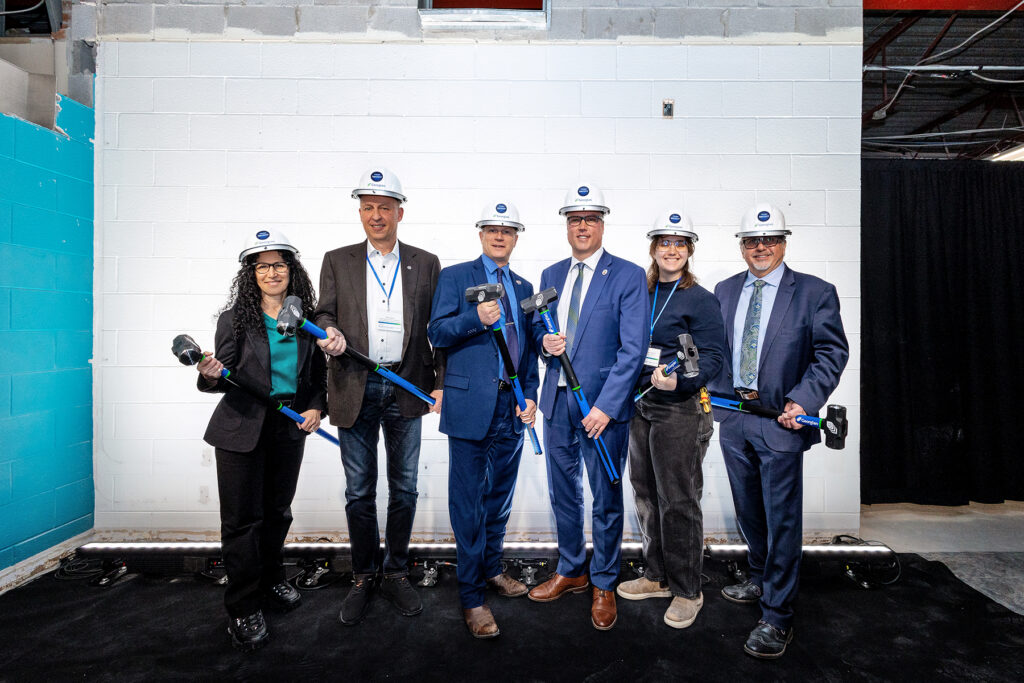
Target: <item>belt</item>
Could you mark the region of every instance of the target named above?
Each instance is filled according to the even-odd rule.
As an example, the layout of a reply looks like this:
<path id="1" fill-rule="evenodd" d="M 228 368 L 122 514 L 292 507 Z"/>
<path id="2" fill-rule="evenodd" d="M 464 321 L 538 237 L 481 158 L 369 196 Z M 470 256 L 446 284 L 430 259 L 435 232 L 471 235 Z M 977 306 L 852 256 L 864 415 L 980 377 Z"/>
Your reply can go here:
<path id="1" fill-rule="evenodd" d="M 759 394 L 757 390 L 736 387 L 734 392 L 742 399 L 746 401 L 751 401 L 759 399 Z"/>
<path id="2" fill-rule="evenodd" d="M 512 391 L 512 384 L 504 380 L 499 380 L 498 387 L 499 391 Z"/>
<path id="3" fill-rule="evenodd" d="M 397 370 L 401 363 L 399 362 L 393 362 L 389 363 L 376 363 L 381 368 L 389 370 L 393 372 Z"/>

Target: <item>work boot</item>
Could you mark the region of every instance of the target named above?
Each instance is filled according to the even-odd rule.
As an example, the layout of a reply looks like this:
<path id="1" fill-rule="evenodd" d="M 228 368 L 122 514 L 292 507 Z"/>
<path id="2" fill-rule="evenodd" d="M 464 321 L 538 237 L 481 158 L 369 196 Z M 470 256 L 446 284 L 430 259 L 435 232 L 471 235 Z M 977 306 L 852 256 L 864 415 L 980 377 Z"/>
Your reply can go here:
<path id="1" fill-rule="evenodd" d="M 405 616 L 413 616 L 422 612 L 423 608 L 422 601 L 411 585 L 406 575 L 398 576 L 385 576 L 380 587 L 380 594 L 387 599 Z"/>
<path id="2" fill-rule="evenodd" d="M 641 600 L 649 598 L 667 598 L 672 597 L 671 592 L 664 583 L 652 581 L 644 576 L 636 579 L 624 582 L 618 585 L 616 592 L 621 597 L 630 600 Z"/>
<path id="3" fill-rule="evenodd" d="M 463 614 L 465 622 L 472 636 L 479 639 L 485 639 L 497 637 L 501 633 L 493 617 L 491 610 L 485 605 L 477 607 L 463 610 Z"/>
<path id="4" fill-rule="evenodd" d="M 686 628 L 693 624 L 697 616 L 703 605 L 703 594 L 699 593 L 697 597 L 692 599 L 679 596 L 674 597 L 664 615 L 664 622 L 669 626 L 678 629 Z"/>

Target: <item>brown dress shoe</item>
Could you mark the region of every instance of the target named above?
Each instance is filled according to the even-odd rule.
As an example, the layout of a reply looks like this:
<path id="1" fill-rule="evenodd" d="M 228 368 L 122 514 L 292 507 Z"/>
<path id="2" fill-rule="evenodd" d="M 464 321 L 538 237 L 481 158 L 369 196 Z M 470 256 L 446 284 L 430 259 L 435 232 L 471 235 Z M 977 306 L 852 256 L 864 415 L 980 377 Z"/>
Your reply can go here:
<path id="1" fill-rule="evenodd" d="M 595 586 L 593 589 L 593 595 L 591 612 L 592 622 L 595 628 L 603 631 L 610 630 L 616 622 L 617 618 L 617 610 L 614 592 L 600 589 Z"/>
<path id="2" fill-rule="evenodd" d="M 541 602 L 552 602 L 566 593 L 577 593 L 585 591 L 589 584 L 588 576 L 586 574 L 575 578 L 568 578 L 556 573 L 551 578 L 529 591 L 529 598 L 534 601 Z"/>
<path id="3" fill-rule="evenodd" d="M 485 604 L 477 607 L 463 610 L 464 620 L 472 636 L 479 639 L 484 639 L 497 637 L 500 633 L 499 629 L 489 608 Z"/>
<path id="4" fill-rule="evenodd" d="M 497 591 L 499 595 L 510 598 L 519 597 L 525 595 L 529 590 L 526 585 L 510 576 L 506 572 L 487 579 L 486 580 L 487 585 Z"/>

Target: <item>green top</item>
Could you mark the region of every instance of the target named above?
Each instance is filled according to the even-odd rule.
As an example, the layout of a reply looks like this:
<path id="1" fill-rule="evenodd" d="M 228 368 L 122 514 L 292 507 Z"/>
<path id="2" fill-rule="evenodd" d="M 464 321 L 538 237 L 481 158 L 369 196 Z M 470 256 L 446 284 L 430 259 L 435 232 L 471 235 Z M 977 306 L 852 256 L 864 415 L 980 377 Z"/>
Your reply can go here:
<path id="1" fill-rule="evenodd" d="M 297 351 L 297 343 L 295 337 L 287 337 L 278 333 L 276 320 L 264 312 L 264 320 L 267 332 L 270 348 L 271 382 L 271 397 L 278 400 L 286 400 L 292 398 L 296 392 L 297 364 L 298 360 Z"/>

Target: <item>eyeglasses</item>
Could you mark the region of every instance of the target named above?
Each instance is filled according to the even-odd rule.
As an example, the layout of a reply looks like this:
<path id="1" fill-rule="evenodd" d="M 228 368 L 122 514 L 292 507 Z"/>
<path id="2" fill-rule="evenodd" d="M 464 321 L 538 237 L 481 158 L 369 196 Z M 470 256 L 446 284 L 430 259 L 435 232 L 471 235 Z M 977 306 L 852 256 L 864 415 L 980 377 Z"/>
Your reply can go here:
<path id="1" fill-rule="evenodd" d="M 289 272 L 289 267 L 288 263 L 281 261 L 272 264 L 263 262 L 257 263 L 253 266 L 255 272 L 260 275 L 266 275 L 272 267 L 275 273 L 282 274 Z"/>
<path id="2" fill-rule="evenodd" d="M 583 221 L 588 226 L 592 227 L 597 225 L 604 220 L 601 216 L 591 215 L 581 217 L 579 216 L 573 216 L 567 217 L 567 225 L 570 227 L 578 227 Z"/>
<path id="3" fill-rule="evenodd" d="M 756 248 L 758 244 L 762 244 L 767 248 L 773 247 L 786 241 L 784 236 L 759 236 L 757 237 L 745 237 L 741 239 L 741 245 L 748 250 L 752 250 Z"/>
<path id="4" fill-rule="evenodd" d="M 659 249 L 666 250 L 673 246 L 680 250 L 685 248 L 689 249 L 689 240 L 685 239 L 677 239 L 673 240 L 667 239 L 662 239 L 656 243 Z"/>

